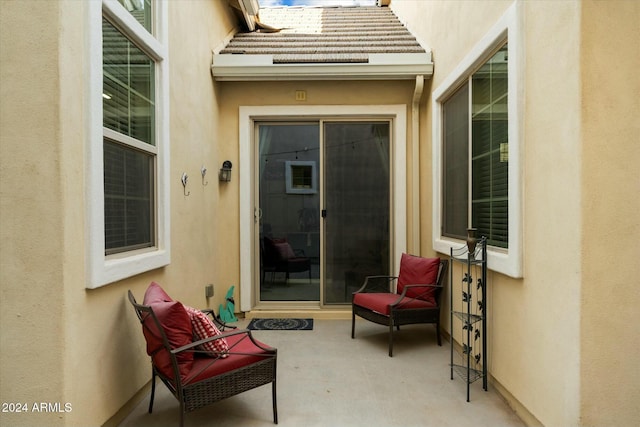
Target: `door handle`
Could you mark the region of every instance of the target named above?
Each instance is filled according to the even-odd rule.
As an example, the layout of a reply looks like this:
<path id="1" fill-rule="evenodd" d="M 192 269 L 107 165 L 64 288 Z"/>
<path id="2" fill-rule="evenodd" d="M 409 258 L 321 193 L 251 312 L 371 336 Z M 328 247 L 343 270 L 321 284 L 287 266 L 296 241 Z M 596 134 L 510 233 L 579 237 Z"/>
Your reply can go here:
<path id="1" fill-rule="evenodd" d="M 322 218 L 326 218 L 327 216 L 327 211 L 326 209 L 322 209 L 321 214 Z"/>

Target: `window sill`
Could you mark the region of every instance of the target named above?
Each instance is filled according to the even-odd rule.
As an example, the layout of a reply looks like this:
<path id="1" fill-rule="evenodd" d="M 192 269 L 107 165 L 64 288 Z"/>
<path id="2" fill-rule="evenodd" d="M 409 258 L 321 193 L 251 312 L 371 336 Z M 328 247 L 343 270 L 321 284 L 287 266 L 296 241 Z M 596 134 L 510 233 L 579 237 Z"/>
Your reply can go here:
<path id="1" fill-rule="evenodd" d="M 487 249 L 487 268 L 492 271 L 506 275 L 513 278 L 523 278 L 521 257 L 512 250 L 488 246 Z M 466 244 L 463 240 L 449 239 L 441 237 L 434 239 L 433 246 L 435 251 L 449 256 L 452 249 L 457 249 Z"/>
<path id="2" fill-rule="evenodd" d="M 94 264 L 90 266 L 90 276 L 87 284 L 87 288 L 94 289 L 149 271 L 166 266 L 170 263 L 170 254 L 168 250 L 140 250 L 130 253 L 114 255 L 97 260 Z"/>

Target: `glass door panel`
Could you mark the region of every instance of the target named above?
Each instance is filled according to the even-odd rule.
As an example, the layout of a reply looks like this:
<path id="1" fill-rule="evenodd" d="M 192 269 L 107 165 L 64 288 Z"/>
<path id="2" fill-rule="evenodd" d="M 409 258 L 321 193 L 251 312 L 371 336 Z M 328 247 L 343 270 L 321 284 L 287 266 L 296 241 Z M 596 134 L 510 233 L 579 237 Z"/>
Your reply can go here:
<path id="1" fill-rule="evenodd" d="M 260 301 L 320 301 L 320 225 L 319 152 L 319 123 L 273 124 L 258 124 L 259 176 L 258 182 L 259 192 L 258 208 L 260 213 Z"/>
<path id="2" fill-rule="evenodd" d="M 361 286 L 366 275 L 389 274 L 390 250 L 390 122 L 325 122 L 323 128 L 324 152 L 324 205 L 322 213 L 324 220 L 324 261 L 325 265 L 324 288 L 324 304 L 351 303 L 351 293 Z"/>

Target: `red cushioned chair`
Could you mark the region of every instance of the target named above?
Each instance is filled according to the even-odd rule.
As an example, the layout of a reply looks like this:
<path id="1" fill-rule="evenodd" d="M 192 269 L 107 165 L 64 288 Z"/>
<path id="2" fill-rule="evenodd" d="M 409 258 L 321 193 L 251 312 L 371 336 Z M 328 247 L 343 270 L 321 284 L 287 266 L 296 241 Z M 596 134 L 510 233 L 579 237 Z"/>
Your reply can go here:
<path id="1" fill-rule="evenodd" d="M 276 381 L 277 349 L 268 346 L 253 338 L 249 330 L 235 330 L 218 334 L 194 341 L 194 329 L 192 325 L 192 319 L 185 308 L 180 302 L 172 300 L 158 284 L 152 283 L 147 290 L 143 304 L 138 304 L 130 290 L 128 297 L 141 323 L 152 365 L 152 388 L 148 413 L 152 412 L 155 389 L 155 380 L 158 376 L 180 403 L 180 426 L 184 426 L 184 417 L 186 413 L 218 401 L 266 384 L 272 383 L 273 422 L 277 425 Z M 220 345 L 211 346 L 216 340 L 218 345 L 224 342 L 224 346 Z"/>
<path id="2" fill-rule="evenodd" d="M 389 356 L 393 357 L 393 330 L 394 326 L 399 330 L 401 325 L 427 323 L 435 323 L 438 345 L 441 346 L 440 327 L 440 301 L 444 278 L 449 261 L 438 258 L 423 258 L 402 253 L 399 276 L 368 276 L 363 286 L 357 291 L 353 293 L 352 302 L 352 327 L 351 336 L 355 339 L 355 321 L 356 315 L 364 319 L 389 327 Z"/>

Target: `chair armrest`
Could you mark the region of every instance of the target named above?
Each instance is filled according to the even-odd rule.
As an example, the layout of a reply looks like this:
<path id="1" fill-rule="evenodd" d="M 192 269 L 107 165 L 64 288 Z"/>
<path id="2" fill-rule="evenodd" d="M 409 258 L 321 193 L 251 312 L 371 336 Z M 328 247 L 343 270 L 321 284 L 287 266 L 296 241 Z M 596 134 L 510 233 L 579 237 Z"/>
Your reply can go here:
<path id="1" fill-rule="evenodd" d="M 178 355 L 177 354 L 188 351 L 194 351 L 195 348 L 203 344 L 217 340 L 230 337 L 236 335 L 244 335 L 251 340 L 254 345 L 261 350 L 270 352 L 274 352 L 277 350 L 275 348 L 263 345 L 255 340 L 250 330 L 244 329 L 238 329 L 229 332 L 199 340 L 172 350 L 171 353 Z M 230 348 L 228 354 L 234 354 L 231 347 Z"/>
<path id="2" fill-rule="evenodd" d="M 401 302 L 406 296 L 407 291 L 412 288 L 417 288 L 421 287 L 422 288 L 426 287 L 433 288 L 443 288 L 443 285 L 431 284 L 412 284 L 408 285 L 405 285 L 401 294 L 399 294 L 399 298 L 393 303 L 389 305 L 393 307 L 399 307 Z M 407 297 L 410 298 L 418 298 L 426 294 L 426 291 L 414 297 Z"/>
<path id="3" fill-rule="evenodd" d="M 353 293 L 376 292 L 393 292 L 393 288 L 394 282 L 397 278 L 397 276 L 374 275 L 372 276 L 366 276 L 364 284 L 356 291 Z"/>

